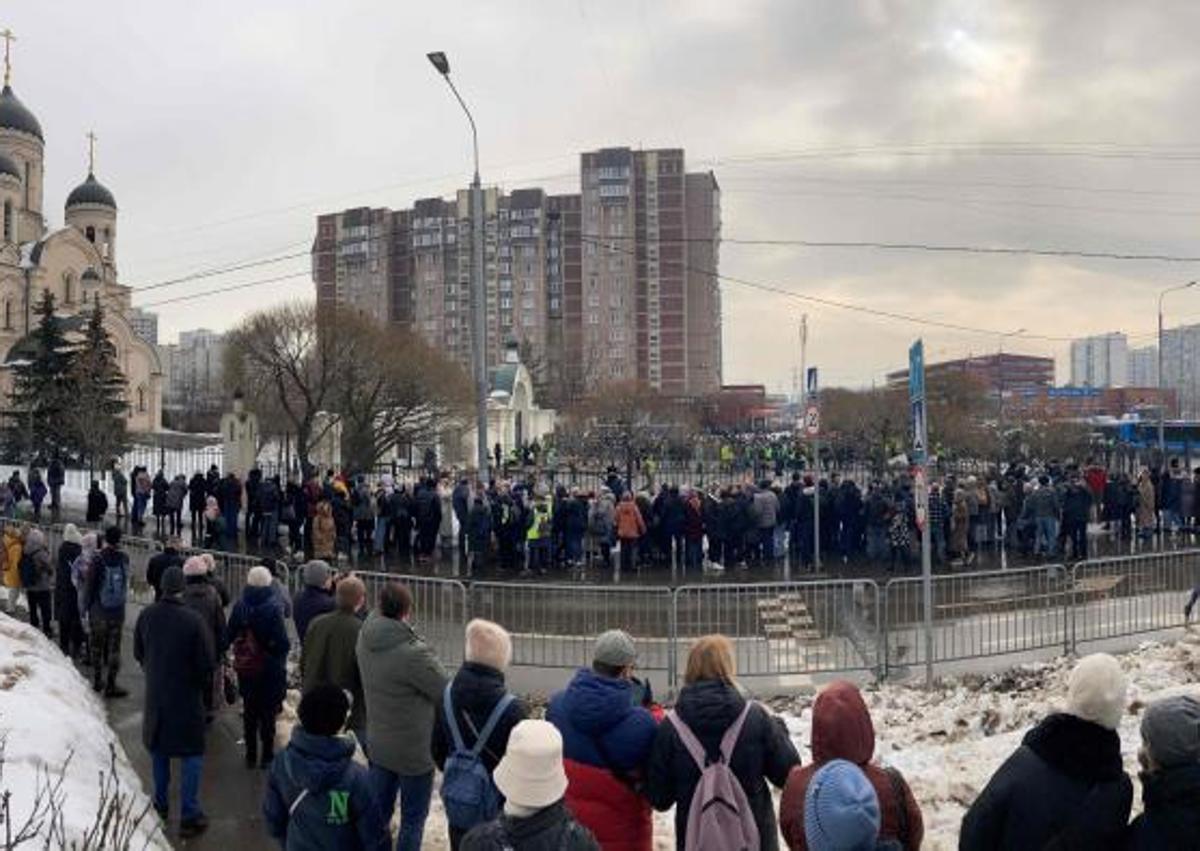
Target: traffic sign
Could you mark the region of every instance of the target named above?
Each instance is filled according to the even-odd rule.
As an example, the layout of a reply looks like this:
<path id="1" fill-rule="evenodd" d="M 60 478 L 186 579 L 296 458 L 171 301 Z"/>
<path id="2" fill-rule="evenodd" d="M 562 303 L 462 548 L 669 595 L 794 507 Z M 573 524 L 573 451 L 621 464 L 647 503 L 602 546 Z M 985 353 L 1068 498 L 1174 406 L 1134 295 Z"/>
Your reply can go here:
<path id="1" fill-rule="evenodd" d="M 918 465 L 913 471 L 915 499 L 915 521 L 918 529 L 923 530 L 927 521 L 928 511 L 928 497 L 925 468 Z"/>
<path id="2" fill-rule="evenodd" d="M 912 399 L 911 405 L 913 434 L 912 445 L 912 462 L 919 464 L 924 464 L 926 456 L 926 445 L 927 435 L 925 413 L 925 398 Z"/>
<path id="3" fill-rule="evenodd" d="M 804 430 L 808 437 L 817 437 L 820 433 L 820 411 L 818 406 L 814 405 L 810 405 L 805 409 L 804 420 Z"/>

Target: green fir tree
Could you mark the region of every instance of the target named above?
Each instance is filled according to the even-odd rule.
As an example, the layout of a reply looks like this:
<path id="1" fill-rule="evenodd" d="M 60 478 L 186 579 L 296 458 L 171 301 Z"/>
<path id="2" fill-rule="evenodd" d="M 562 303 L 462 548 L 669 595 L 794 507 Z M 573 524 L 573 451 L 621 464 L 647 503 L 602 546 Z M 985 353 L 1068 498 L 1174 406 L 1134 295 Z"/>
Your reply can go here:
<path id="1" fill-rule="evenodd" d="M 24 458 L 30 455 L 42 462 L 66 452 L 67 447 L 63 415 L 72 397 L 70 372 L 74 354 L 73 348 L 66 338 L 64 323 L 55 313 L 55 299 L 47 289 L 35 308 L 38 324 L 9 354 L 7 359 L 12 371 L 12 389 L 9 395 L 10 404 L 3 415 L 4 445 L 7 455 Z"/>
<path id="2" fill-rule="evenodd" d="M 128 405 L 126 398 L 126 381 L 118 363 L 116 347 L 104 325 L 104 311 L 97 298 L 89 317 L 83 340 L 75 349 L 69 373 L 69 382 L 74 390 L 74 396 L 66 412 L 67 440 L 74 456 L 93 470 L 102 468 L 125 448 Z"/>

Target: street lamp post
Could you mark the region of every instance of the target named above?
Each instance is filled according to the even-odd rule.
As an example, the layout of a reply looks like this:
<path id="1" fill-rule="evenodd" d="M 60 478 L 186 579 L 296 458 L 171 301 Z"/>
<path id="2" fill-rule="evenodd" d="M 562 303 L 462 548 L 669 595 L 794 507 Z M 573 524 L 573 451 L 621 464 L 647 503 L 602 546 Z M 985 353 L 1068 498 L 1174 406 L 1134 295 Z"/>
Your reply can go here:
<path id="1" fill-rule="evenodd" d="M 1004 340 L 1009 337 L 1016 336 L 1025 333 L 1026 328 L 1022 327 L 1013 331 L 1000 334 L 999 339 L 997 367 L 998 401 L 998 416 L 997 425 L 998 447 L 998 457 L 996 475 L 1000 476 L 1004 453 L 1004 396 L 1006 383 L 1003 358 L 1004 354 Z"/>
<path id="2" fill-rule="evenodd" d="M 479 169 L 479 153 L 477 129 L 473 116 L 451 80 L 448 59 L 444 52 L 432 52 L 426 56 L 445 81 L 466 115 L 471 130 L 474 162 L 474 174 L 470 189 L 470 203 L 472 226 L 471 300 L 472 306 L 472 350 L 476 400 L 477 438 L 477 465 L 479 481 L 486 481 L 490 454 L 488 443 L 487 405 L 488 383 L 486 316 L 486 290 L 484 276 L 484 222 L 483 197 Z"/>
<path id="3" fill-rule="evenodd" d="M 1160 468 L 1165 465 L 1166 460 L 1165 443 L 1165 409 L 1164 386 L 1164 338 L 1163 303 L 1167 294 L 1196 286 L 1198 282 L 1194 280 L 1183 284 L 1167 288 L 1160 292 L 1158 299 L 1157 324 L 1158 352 L 1158 377 L 1157 386 L 1159 391 L 1158 420 L 1158 436 L 1159 462 Z"/>

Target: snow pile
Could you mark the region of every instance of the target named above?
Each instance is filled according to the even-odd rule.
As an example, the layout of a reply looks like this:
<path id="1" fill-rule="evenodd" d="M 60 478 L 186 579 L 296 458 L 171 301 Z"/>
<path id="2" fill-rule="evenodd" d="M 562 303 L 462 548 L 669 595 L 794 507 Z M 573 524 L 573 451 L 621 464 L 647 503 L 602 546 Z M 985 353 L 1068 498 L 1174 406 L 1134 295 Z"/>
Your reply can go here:
<path id="1" fill-rule="evenodd" d="M 115 778 L 119 783 L 119 794 L 126 797 L 135 818 L 149 808 L 149 801 L 116 736 L 106 722 L 104 707 L 69 661 L 39 630 L 0 614 L 0 738 L 4 741 L 3 768 L 0 789 L 11 792 L 12 823 L 14 831 L 24 824 L 35 805 L 38 790 L 59 784 L 57 796 L 61 802 L 62 827 L 68 842 L 76 842 L 94 824 L 103 783 L 115 755 Z M 169 848 L 152 808 L 139 826 L 130 847 Z M 45 837 L 49 826 L 44 818 L 39 835 Z M 57 838 L 50 848 L 63 844 Z"/>
<path id="2" fill-rule="evenodd" d="M 891 685 L 865 691 L 864 696 L 872 714 L 877 736 L 876 759 L 903 771 L 923 811 L 927 850 L 956 849 L 962 816 L 995 771 L 1019 745 L 1026 732 L 1043 717 L 1064 707 L 1068 676 L 1075 660 L 1064 658 L 1047 663 L 1022 666 L 989 676 L 969 675 L 942 682 L 930 693 L 918 688 Z M 1135 783 L 1134 812 L 1141 811 L 1137 758 L 1141 712 L 1148 703 L 1182 692 L 1200 696 L 1200 638 L 1190 635 L 1174 644 L 1143 644 L 1137 651 L 1118 657 L 1131 682 L 1129 710 L 1119 729 L 1126 769 Z M 811 696 L 780 706 L 804 764 L 810 763 Z"/>

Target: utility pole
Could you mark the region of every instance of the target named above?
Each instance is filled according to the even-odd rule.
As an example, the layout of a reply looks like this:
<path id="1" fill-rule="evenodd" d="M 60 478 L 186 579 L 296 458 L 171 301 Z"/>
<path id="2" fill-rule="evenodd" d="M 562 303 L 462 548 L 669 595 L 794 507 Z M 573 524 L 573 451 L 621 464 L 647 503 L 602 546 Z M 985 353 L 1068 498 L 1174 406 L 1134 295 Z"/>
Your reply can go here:
<path id="1" fill-rule="evenodd" d="M 924 352 L 922 340 L 917 340 L 909 350 L 909 383 L 913 433 L 912 448 L 912 462 L 915 481 L 916 519 L 921 531 L 922 563 L 922 583 L 924 618 L 925 670 L 926 688 L 931 688 L 933 680 L 933 605 L 931 549 L 931 532 L 928 521 L 927 440 L 927 426 L 925 390 Z"/>
<path id="2" fill-rule="evenodd" d="M 489 391 L 487 356 L 487 300 L 484 263 L 484 200 L 479 169 L 479 153 L 477 129 L 473 116 L 451 80 L 448 58 L 443 52 L 427 53 L 427 58 L 444 79 L 466 115 L 471 129 L 474 161 L 474 174 L 469 193 L 472 231 L 471 299 L 472 309 L 472 350 L 476 397 L 477 434 L 476 438 L 478 481 L 487 482 L 490 453 L 488 442 L 487 403 Z"/>
<path id="3" fill-rule="evenodd" d="M 1195 287 L 1198 282 L 1194 280 L 1187 283 L 1167 288 L 1161 291 L 1158 298 L 1157 325 L 1158 353 L 1158 380 L 1157 384 L 1159 392 L 1158 417 L 1158 441 L 1160 469 L 1165 468 L 1166 464 L 1165 433 L 1164 362 L 1164 334 L 1163 303 L 1166 295 L 1173 292 Z"/>

